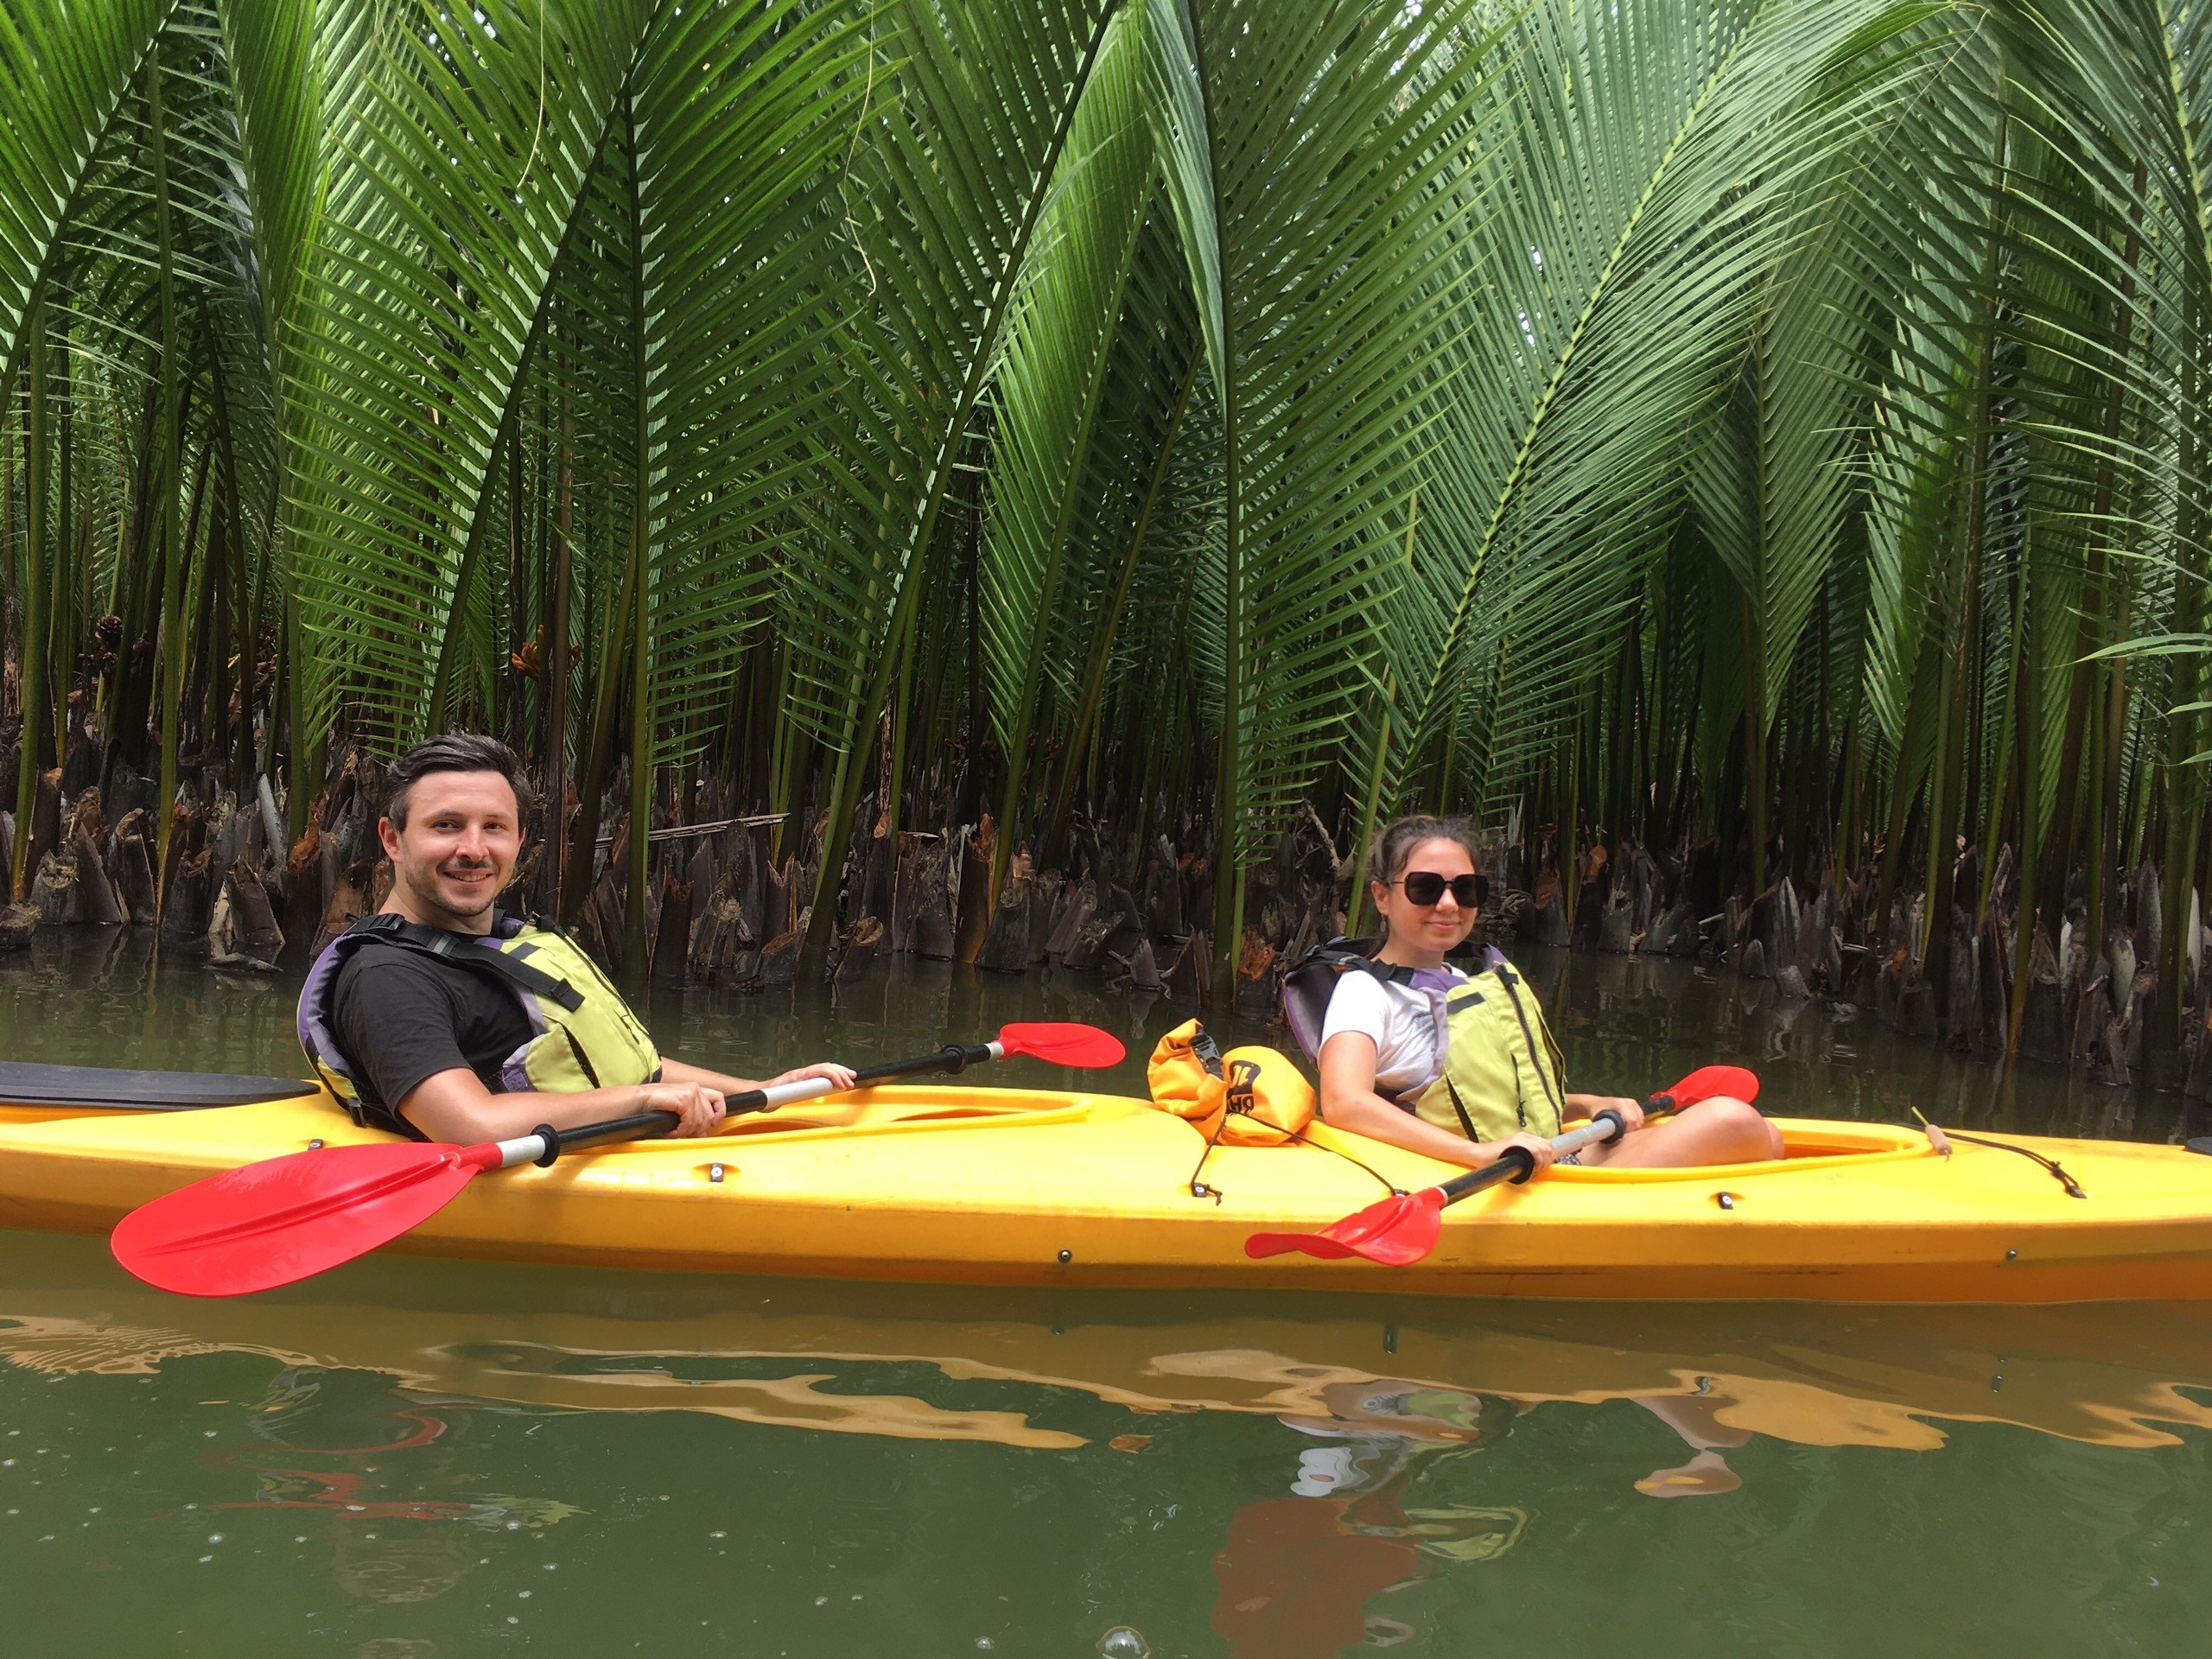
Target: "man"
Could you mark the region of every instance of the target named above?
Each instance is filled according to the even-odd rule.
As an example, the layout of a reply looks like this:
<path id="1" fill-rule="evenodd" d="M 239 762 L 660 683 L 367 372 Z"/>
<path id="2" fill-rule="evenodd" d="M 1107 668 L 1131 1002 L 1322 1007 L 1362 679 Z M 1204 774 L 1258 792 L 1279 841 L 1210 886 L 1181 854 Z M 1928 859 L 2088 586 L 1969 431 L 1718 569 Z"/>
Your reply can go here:
<path id="1" fill-rule="evenodd" d="M 555 930 L 520 925 L 494 909 L 521 849 L 527 791 L 513 752 L 492 737 L 454 734 L 417 744 L 391 769 L 379 836 L 395 879 L 383 911 L 350 927 L 319 958 L 301 995 L 300 1031 L 309 1057 L 358 1122 L 420 1139 L 468 1143 L 522 1136 L 540 1125 L 570 1128 L 653 1109 L 677 1115 L 677 1136 L 710 1134 L 725 1117 L 725 1096 L 764 1085 L 660 1056 L 627 1006 L 582 951 Z M 855 1077 L 849 1068 L 824 1063 L 784 1073 L 771 1083 L 824 1076 L 846 1089 Z"/>

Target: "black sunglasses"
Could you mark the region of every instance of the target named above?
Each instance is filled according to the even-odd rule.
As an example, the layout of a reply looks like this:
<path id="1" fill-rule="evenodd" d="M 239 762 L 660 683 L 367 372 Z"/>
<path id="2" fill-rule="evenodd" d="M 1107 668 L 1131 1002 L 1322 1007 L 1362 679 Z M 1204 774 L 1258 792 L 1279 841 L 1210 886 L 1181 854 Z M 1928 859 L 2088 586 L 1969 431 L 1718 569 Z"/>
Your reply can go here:
<path id="1" fill-rule="evenodd" d="M 1433 871 L 1415 871 L 1404 875 L 1396 885 L 1402 886 L 1408 900 L 1418 907 L 1430 907 L 1439 903 L 1448 887 L 1458 906 L 1466 909 L 1477 908 L 1486 896 L 1487 880 L 1478 873 L 1465 874 L 1449 878 Z"/>

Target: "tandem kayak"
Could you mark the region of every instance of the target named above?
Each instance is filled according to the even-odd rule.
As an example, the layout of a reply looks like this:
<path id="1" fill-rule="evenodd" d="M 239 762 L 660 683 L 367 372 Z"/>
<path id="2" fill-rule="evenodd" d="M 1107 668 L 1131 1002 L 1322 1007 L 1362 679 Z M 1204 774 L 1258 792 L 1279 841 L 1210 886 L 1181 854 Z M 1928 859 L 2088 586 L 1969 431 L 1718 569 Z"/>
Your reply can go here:
<path id="1" fill-rule="evenodd" d="M 1789 1152 L 1783 1162 L 1661 1171 L 1562 1168 L 1526 1185 L 1491 1188 L 1446 1211 L 1435 1250 L 1409 1267 L 1244 1254 L 1253 1231 L 1320 1227 L 1382 1197 L 1383 1181 L 1415 1190 L 1456 1173 L 1433 1160 L 1316 1125 L 1306 1145 L 1216 1147 L 1205 1161 L 1205 1197 L 1190 1189 L 1204 1141 L 1190 1124 L 1142 1101 L 1101 1094 L 944 1084 L 881 1087 L 736 1121 L 715 1138 L 618 1143 L 485 1176 L 390 1248 L 417 1254 L 623 1267 L 947 1283 L 1346 1289 L 1465 1296 L 1916 1303 L 2212 1299 L 2212 1159 L 2172 1147 L 2005 1136 L 1938 1149 L 1922 1131 L 1877 1124 L 1777 1118 Z M 0 1227 L 103 1232 L 137 1205 L 212 1173 L 308 1147 L 391 1140 L 356 1126 L 321 1091 L 165 1110 L 154 1100 L 14 1100 L 0 1070 Z"/>

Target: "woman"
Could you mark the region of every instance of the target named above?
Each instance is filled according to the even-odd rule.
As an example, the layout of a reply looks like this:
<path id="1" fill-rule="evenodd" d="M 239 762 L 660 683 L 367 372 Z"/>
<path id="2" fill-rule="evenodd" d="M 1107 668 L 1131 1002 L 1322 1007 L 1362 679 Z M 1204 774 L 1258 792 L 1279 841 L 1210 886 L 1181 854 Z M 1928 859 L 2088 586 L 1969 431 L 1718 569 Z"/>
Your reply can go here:
<path id="1" fill-rule="evenodd" d="M 1726 1097 L 1707 1099 L 1649 1126 L 1637 1100 L 1564 1092 L 1560 1062 L 1534 996 L 1511 967 L 1497 959 L 1473 980 L 1444 961 L 1473 929 L 1481 888 L 1469 836 L 1459 825 L 1432 817 L 1406 817 L 1389 825 L 1376 840 L 1369 859 L 1371 899 L 1386 930 L 1371 970 L 1356 967 L 1339 973 L 1323 1025 L 1319 1052 L 1320 1116 L 1332 1125 L 1461 1166 L 1484 1167 L 1510 1145 L 1526 1147 L 1541 1172 L 1554 1160 L 1550 1141 L 1562 1123 L 1610 1108 L 1619 1112 L 1629 1132 L 1612 1145 L 1586 1147 L 1566 1160 L 1590 1167 L 1682 1166 L 1755 1161 L 1783 1156 L 1782 1137 L 1749 1103 Z"/>

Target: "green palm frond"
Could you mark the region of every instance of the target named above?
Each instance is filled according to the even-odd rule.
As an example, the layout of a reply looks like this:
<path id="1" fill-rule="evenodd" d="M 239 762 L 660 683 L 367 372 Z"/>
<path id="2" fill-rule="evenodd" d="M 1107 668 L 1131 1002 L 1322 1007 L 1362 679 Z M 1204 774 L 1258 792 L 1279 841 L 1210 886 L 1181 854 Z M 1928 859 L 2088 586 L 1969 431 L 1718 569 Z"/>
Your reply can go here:
<path id="1" fill-rule="evenodd" d="M 1777 297 L 1753 321 L 1740 377 L 1719 427 L 1692 470 L 1692 498 L 1703 532 L 1745 597 L 1747 712 L 1754 715 L 1751 740 L 1763 744 L 1780 708 L 1782 689 L 1841 537 L 1852 482 L 1846 455 L 1856 391 L 1846 373 L 1858 346 L 1832 249 L 1816 238 L 1778 279 Z"/>
<path id="2" fill-rule="evenodd" d="M 13 389 L 21 366 L 26 317 L 52 272 L 79 190 L 170 12 L 167 0 L 122 0 L 117 4 L 86 8 L 55 0 L 10 6 L 0 19 L 0 101 L 10 111 L 0 134 L 0 392 Z"/>
<path id="3" fill-rule="evenodd" d="M 829 846 L 842 847 L 861 788 L 861 744 L 876 724 L 920 603 L 922 573 L 1002 335 L 1018 276 L 1034 238 L 1113 8 L 1099 0 L 1061 0 L 1012 7 L 963 0 L 952 4 L 887 6 L 871 18 L 875 48 L 869 71 L 888 90 L 850 146 L 844 219 L 856 256 L 836 296 L 844 327 L 828 368 L 841 394 L 813 427 L 819 469 L 801 553 L 788 563 L 780 626 L 794 668 L 791 709 L 837 757 L 828 818 Z M 838 857 L 823 858 L 807 952 L 820 961 L 835 924 Z"/>
<path id="4" fill-rule="evenodd" d="M 652 639 L 652 721 L 661 753 L 672 759 L 696 747 L 697 715 L 721 702 L 747 629 L 763 617 L 778 544 L 797 529 L 787 501 L 809 476 L 815 454 L 804 435 L 839 390 L 819 372 L 837 321 L 834 290 L 846 271 L 844 219 L 833 169 L 869 109 L 868 64 L 876 51 L 854 21 L 785 1 L 734 29 L 709 9 L 665 19 L 652 39 L 639 93 L 639 130 L 654 161 L 642 181 L 654 301 L 641 334 L 652 388 L 645 419 L 660 471 L 647 630 Z"/>
<path id="5" fill-rule="evenodd" d="M 997 734 L 1007 774 L 995 858 L 1001 874 L 1014 842 L 1040 699 L 1048 688 L 1065 572 L 1076 588 L 1090 571 L 1067 569 L 1081 521 L 1099 522 L 1085 486 L 1099 482 L 1090 454 L 1153 186 L 1154 162 L 1144 96 L 1147 90 L 1141 15 L 1123 11 L 1110 28 L 1074 121 L 1048 205 L 1018 283 L 995 377 L 995 438 L 982 548 L 982 607 Z"/>
<path id="6" fill-rule="evenodd" d="M 1854 66 L 1922 22 L 1929 8 L 1766 3 L 1640 10 L 1626 29 L 1594 10 L 1542 8 L 1529 14 L 1510 60 L 1503 99 L 1520 118 L 1497 168 L 1496 214 L 1469 255 L 1486 278 L 1465 323 L 1462 395 L 1446 407 L 1423 499 L 1433 524 L 1404 600 L 1390 610 L 1392 658 L 1407 709 L 1400 765 L 1446 787 L 1472 671 L 1514 634 L 1513 668 L 1492 711 L 1493 753 L 1467 760 L 1483 775 L 1502 774 L 1547 744 L 1569 687 L 1609 654 L 1632 574 L 1656 544 L 1652 518 L 1670 497 L 1685 444 L 1709 417 L 1770 274 L 1799 236 L 1802 189 L 1886 88 L 1853 84 Z"/>
<path id="7" fill-rule="evenodd" d="M 313 340 L 298 523 L 303 609 L 324 647 L 318 705 L 374 687 L 360 709 L 366 724 L 397 742 L 425 729 L 454 655 L 447 643 L 470 550 L 480 545 L 494 450 L 517 416 L 522 372 L 543 323 L 553 271 L 586 180 L 641 46 L 647 16 L 642 4 L 575 9 L 550 3 L 531 18 L 499 4 L 459 15 L 422 5 L 405 30 L 391 30 L 369 76 L 359 148 L 332 182 L 310 291 L 301 300 Z"/>
<path id="8" fill-rule="evenodd" d="M 1221 864 L 1215 924 L 1221 963 L 1234 960 L 1244 868 L 1340 739 L 1349 691 L 1363 684 L 1372 653 L 1377 578 L 1401 529 L 1423 439 L 1419 406 L 1404 395 L 1444 374 L 1448 321 L 1464 302 L 1471 273 L 1458 247 L 1493 142 L 1494 89 L 1486 77 L 1493 41 L 1459 8 L 1418 17 L 1386 6 L 1348 6 L 1304 16 L 1281 8 L 1198 3 L 1189 8 L 1187 33 L 1205 103 L 1207 174 L 1219 252 L 1192 264 L 1218 268 L 1223 310 L 1221 408 L 1225 446 L 1222 715 L 1216 772 Z"/>

